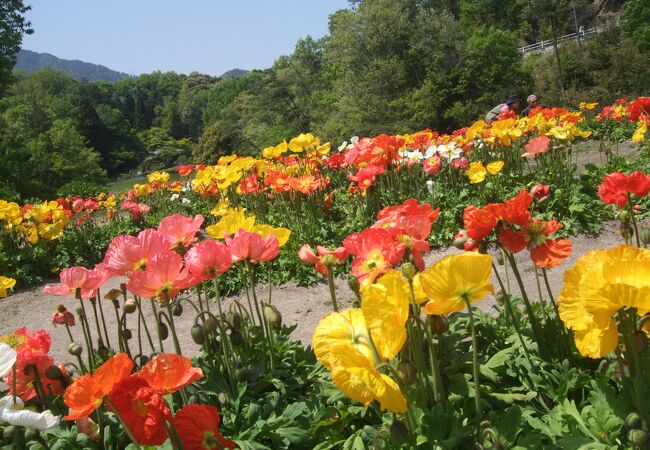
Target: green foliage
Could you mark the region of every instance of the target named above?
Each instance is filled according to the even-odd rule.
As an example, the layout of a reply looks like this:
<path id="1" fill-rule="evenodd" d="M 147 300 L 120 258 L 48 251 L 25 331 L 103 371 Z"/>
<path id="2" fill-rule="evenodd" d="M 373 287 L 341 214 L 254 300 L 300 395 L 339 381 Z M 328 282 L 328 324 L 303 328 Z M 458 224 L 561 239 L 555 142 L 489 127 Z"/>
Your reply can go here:
<path id="1" fill-rule="evenodd" d="M 16 55 L 20 50 L 23 34 L 32 34 L 31 24 L 24 16 L 31 8 L 29 5 L 25 5 L 23 0 L 4 0 L 0 5 L 0 39 L 0 96 L 4 93 L 12 78 L 11 72 L 16 60 Z"/>
<path id="2" fill-rule="evenodd" d="M 621 27 L 626 36 L 630 36 L 640 50 L 647 53 L 650 52 L 650 3 L 646 0 L 627 0 L 624 5 L 621 16 Z"/>
<path id="3" fill-rule="evenodd" d="M 229 154 L 233 151 L 233 141 L 229 135 L 229 131 L 222 122 L 214 122 L 203 134 L 197 144 L 192 147 L 192 154 L 196 163 L 209 164 L 215 164 L 221 156 Z"/>

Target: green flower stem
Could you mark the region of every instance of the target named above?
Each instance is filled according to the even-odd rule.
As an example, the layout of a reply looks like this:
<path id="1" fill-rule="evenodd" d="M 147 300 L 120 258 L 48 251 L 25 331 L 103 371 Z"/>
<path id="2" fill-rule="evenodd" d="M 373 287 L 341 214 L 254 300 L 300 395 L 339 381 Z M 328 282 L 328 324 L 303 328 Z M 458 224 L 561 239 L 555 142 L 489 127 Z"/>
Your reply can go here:
<path id="1" fill-rule="evenodd" d="M 464 294 L 463 299 L 467 305 L 470 324 L 472 339 L 473 374 L 475 390 L 475 403 L 477 427 L 480 427 L 480 420 L 482 416 L 481 408 L 480 395 L 479 367 L 478 356 L 477 339 L 472 307 L 468 297 Z"/>
<path id="2" fill-rule="evenodd" d="M 80 302 L 83 315 L 81 318 L 81 323 L 82 329 L 88 350 L 88 359 L 89 367 L 92 374 L 94 367 L 94 349 L 92 343 L 92 339 L 89 325 L 87 319 L 87 315 L 84 303 L 82 299 L 78 295 L 79 302 Z"/>
<path id="3" fill-rule="evenodd" d="M 113 300 L 115 301 L 112 301 L 113 305 L 118 329 L 117 328 L 118 336 L 118 344 L 120 352 L 124 352 L 123 334 L 122 331 L 118 308 L 119 308 L 117 300 Z"/>
<path id="4" fill-rule="evenodd" d="M 138 310 L 139 321 L 142 321 L 143 326 L 150 346 L 152 351 L 152 352 L 156 350 L 155 349 L 151 335 L 146 322 L 144 316 L 141 305 L 141 299 L 135 296 L 134 300 L 136 304 L 136 306 Z"/>
<path id="5" fill-rule="evenodd" d="M 511 266 L 522 295 L 527 313 L 530 321 L 534 336 L 539 348 L 543 348 L 542 343 L 542 334 L 536 317 L 533 310 L 522 279 L 518 269 L 513 255 L 509 252 L 505 252 L 508 260 Z"/>
<path id="6" fill-rule="evenodd" d="M 543 267 L 542 272 L 545 284 L 549 297 L 554 309 L 556 315 L 556 319 L 560 328 L 566 348 L 567 355 L 572 362 L 574 360 L 573 355 L 570 337 L 560 317 L 559 309 L 556 301 L 553 294 L 548 278 L 547 271 Z"/>
<path id="7" fill-rule="evenodd" d="M 414 320 L 417 325 L 418 330 L 416 331 L 411 322 L 410 317 L 407 321 L 407 327 L 410 335 L 413 339 L 411 343 L 411 352 L 414 354 L 418 368 L 418 373 L 422 375 L 428 398 L 433 397 L 434 402 L 438 402 L 442 393 L 440 379 L 438 362 L 435 355 L 434 342 L 429 329 L 425 325 L 423 328 L 420 318 L 420 309 L 415 300 L 415 296 L 412 279 L 409 282 L 410 299 L 413 310 Z M 426 373 L 425 368 L 424 356 L 422 349 L 423 346 L 422 337 L 427 330 L 428 345 L 430 353 L 430 362 L 432 373 L 434 377 L 434 382 L 432 386 Z"/>
<path id="8" fill-rule="evenodd" d="M 333 274 L 331 266 L 327 266 L 327 279 L 334 312 L 338 312 L 338 308 L 336 296 L 336 292 Z"/>
<path id="9" fill-rule="evenodd" d="M 215 295 L 219 316 L 218 324 L 222 346 L 222 351 L 223 363 L 225 367 L 232 391 L 236 388 L 236 382 L 234 379 L 234 372 L 231 358 L 234 354 L 234 350 L 230 346 L 230 342 L 226 334 L 226 331 L 223 325 L 224 317 L 221 302 L 219 287 L 216 278 L 213 279 L 213 284 L 215 291 Z"/>
<path id="10" fill-rule="evenodd" d="M 171 303 L 172 302 L 168 300 L 166 305 L 168 313 L 168 319 L 172 334 L 174 344 L 177 355 L 182 355 L 182 353 L 175 326 L 174 315 L 172 311 Z"/>
<path id="11" fill-rule="evenodd" d="M 101 328 L 100 329 L 98 310 L 97 312 L 96 298 L 94 297 L 90 299 L 90 302 L 93 308 L 95 322 L 98 335 L 98 344 L 99 346 L 103 346 L 103 342 Z"/>
<path id="12" fill-rule="evenodd" d="M 633 334 L 636 330 L 636 311 L 632 308 L 626 308 L 620 311 L 620 317 L 625 347 L 624 357 L 627 362 L 630 369 L 630 376 L 634 393 L 634 399 L 638 412 L 646 422 L 650 419 L 647 401 L 647 390 L 644 385 L 646 379 L 643 366 L 640 358 L 639 353 L 633 340 Z M 631 353 L 632 358 L 628 357 Z"/>
<path id="13" fill-rule="evenodd" d="M 628 196 L 627 208 L 629 212 L 630 218 L 634 231 L 635 238 L 637 246 L 641 248 L 642 247 L 639 235 L 639 233 L 634 209 L 630 200 Z"/>
<path id="14" fill-rule="evenodd" d="M 151 304 L 154 317 L 155 317 L 157 330 L 158 337 L 160 349 L 160 353 L 164 353 L 164 347 L 162 338 L 160 334 L 159 319 L 156 305 L 154 299 L 150 299 Z"/>
<path id="15" fill-rule="evenodd" d="M 106 324 L 100 292 L 98 287 L 97 300 L 97 301 L 99 305 L 99 309 L 105 337 L 106 341 L 106 347 L 111 348 L 110 340 Z"/>

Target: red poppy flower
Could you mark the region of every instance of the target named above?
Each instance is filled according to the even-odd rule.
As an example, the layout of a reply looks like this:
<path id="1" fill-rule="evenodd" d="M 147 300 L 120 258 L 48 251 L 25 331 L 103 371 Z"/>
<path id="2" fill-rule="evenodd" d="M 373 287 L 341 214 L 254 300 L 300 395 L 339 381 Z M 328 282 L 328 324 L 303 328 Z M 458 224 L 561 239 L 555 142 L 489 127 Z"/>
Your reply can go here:
<path id="1" fill-rule="evenodd" d="M 263 188 L 259 183 L 257 174 L 253 174 L 243 179 L 240 184 L 239 189 L 243 194 L 249 194 L 258 192 Z"/>
<path id="2" fill-rule="evenodd" d="M 133 363 L 126 353 L 121 353 L 112 357 L 96 370 L 92 375 L 87 373 L 78 378 L 66 389 L 64 397 L 64 402 L 70 409 L 70 413 L 64 418 L 67 420 L 74 420 L 86 417 L 102 405 L 103 400 L 113 389 L 117 383 L 129 376 L 133 368 Z"/>
<path id="3" fill-rule="evenodd" d="M 522 154 L 522 157 L 527 157 L 527 158 L 536 156 L 537 154 L 544 153 L 548 151 L 551 140 L 548 136 L 540 136 L 531 139 L 525 146 L 526 152 Z"/>
<path id="4" fill-rule="evenodd" d="M 164 353 L 158 355 L 148 362 L 136 375 L 146 381 L 148 385 L 160 395 L 167 395 L 177 391 L 199 379 L 203 378 L 203 373 L 201 369 L 197 367 L 192 367 L 191 359 L 181 355 Z"/>
<path id="5" fill-rule="evenodd" d="M 548 269 L 555 267 L 569 257 L 572 251 L 572 245 L 569 240 L 563 239 L 556 240 L 549 237 L 561 228 L 561 224 L 556 221 L 539 221 L 533 218 L 531 222 L 520 230 L 515 230 L 508 228 L 501 231 L 498 237 L 500 245 L 509 252 L 516 253 L 528 247 L 530 253 L 531 259 L 536 266 Z"/>
<path id="6" fill-rule="evenodd" d="M 347 250 L 343 247 L 340 247 L 334 250 L 330 250 L 322 246 L 317 246 L 317 254 L 313 252 L 312 248 L 307 244 L 305 244 L 299 249 L 298 254 L 299 258 L 304 262 L 308 264 L 315 264 L 316 270 L 324 276 L 327 276 L 328 265 L 329 266 L 340 264 L 347 258 L 348 254 Z"/>
<path id="7" fill-rule="evenodd" d="M 402 260 L 406 246 L 396 240 L 396 232 L 393 230 L 387 230 L 380 228 L 368 228 L 359 233 L 355 233 L 347 237 L 343 243 L 344 248 L 351 254 L 357 256 L 352 262 L 352 271 L 355 277 L 361 282 L 367 282 L 371 283 L 380 275 L 389 270 L 392 266 L 397 264 Z"/>
<path id="8" fill-rule="evenodd" d="M 110 405 L 119 414 L 138 443 L 144 445 L 161 445 L 168 439 L 165 422 L 173 420 L 169 407 L 163 398 L 141 378 L 137 376 L 130 376 L 117 383 L 109 395 Z"/>
<path id="9" fill-rule="evenodd" d="M 544 198 L 549 196 L 551 192 L 549 186 L 545 184 L 539 183 L 532 188 L 530 192 L 533 197 L 537 200 L 540 200 Z"/>
<path id="10" fill-rule="evenodd" d="M 650 176 L 638 171 L 636 171 L 629 175 L 626 175 L 619 172 L 614 172 L 608 175 L 603 179 L 603 183 L 598 188 L 599 196 L 604 203 L 617 205 L 620 208 L 625 208 L 629 199 L 629 194 L 633 194 L 639 197 L 646 197 L 650 191 Z"/>
<path id="11" fill-rule="evenodd" d="M 207 450 L 236 449 L 235 443 L 224 438 L 219 431 L 220 418 L 218 408 L 214 406 L 190 404 L 178 411 L 173 422 L 182 444 L 185 450 Z"/>
<path id="12" fill-rule="evenodd" d="M 163 218 L 158 226 L 157 230 L 168 238 L 172 243 L 173 248 L 185 247 L 189 247 L 192 243 L 196 241 L 196 235 L 204 221 L 203 215 L 196 215 L 193 219 L 177 213 Z"/>
<path id="13" fill-rule="evenodd" d="M 183 267 L 183 261 L 180 255 L 171 251 L 156 255 L 150 260 L 144 271 L 137 271 L 132 273 L 126 283 L 128 289 L 136 295 L 149 298 L 157 298 L 165 302 L 175 297 L 180 291 L 196 284 L 199 280 L 192 275 L 187 267 Z"/>
<path id="14" fill-rule="evenodd" d="M 406 234 L 414 238 L 423 240 L 428 238 L 433 223 L 439 215 L 440 209 L 438 208 L 434 210 L 430 204 L 426 203 L 422 205 L 414 197 L 406 200 L 400 205 L 387 207 L 378 212 L 376 223 L 371 228 L 396 229 L 401 234 Z"/>
<path id="15" fill-rule="evenodd" d="M 207 280 L 212 279 L 228 270 L 232 261 L 232 256 L 230 251 L 227 246 L 223 243 L 210 239 L 197 243 L 189 250 L 185 256 L 185 262 L 192 275 L 202 280 Z"/>
<path id="16" fill-rule="evenodd" d="M 257 233 L 253 233 L 240 229 L 235 234 L 232 238 L 226 238 L 226 243 L 232 255 L 232 262 L 238 262 L 244 260 L 248 260 L 254 264 L 271 260 L 277 257 L 279 253 L 279 243 L 277 238 L 272 234 L 264 238 Z"/>
<path id="17" fill-rule="evenodd" d="M 190 174 L 191 174 L 194 169 L 195 168 L 191 165 L 178 165 L 176 168 L 180 176 L 184 177 L 189 175 Z"/>
<path id="18" fill-rule="evenodd" d="M 503 203 L 497 203 L 489 204 L 482 208 L 478 208 L 472 205 L 464 209 L 463 217 L 464 226 L 469 237 L 476 242 L 480 241 L 490 235 L 500 221 L 509 222 L 521 226 L 525 226 L 530 221 L 530 213 L 528 209 L 533 201 L 533 197 L 526 189 L 522 189 L 515 197 L 507 200 Z"/>

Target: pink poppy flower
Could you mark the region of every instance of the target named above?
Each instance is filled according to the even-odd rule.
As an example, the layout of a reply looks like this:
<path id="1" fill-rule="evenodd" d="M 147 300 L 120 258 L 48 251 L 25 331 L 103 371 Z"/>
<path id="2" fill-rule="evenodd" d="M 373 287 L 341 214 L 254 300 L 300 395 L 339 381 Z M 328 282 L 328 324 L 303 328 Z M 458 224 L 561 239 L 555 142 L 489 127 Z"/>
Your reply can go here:
<path id="1" fill-rule="evenodd" d="M 225 244 L 210 239 L 205 241 L 197 243 L 189 250 L 185 256 L 185 262 L 191 273 L 196 277 L 202 280 L 212 279 L 225 272 L 229 269 L 232 261 L 232 256 L 230 251 Z"/>
<path id="2" fill-rule="evenodd" d="M 341 264 L 348 257 L 348 252 L 344 247 L 340 247 L 334 250 L 330 250 L 322 246 L 317 246 L 317 254 L 313 252 L 312 248 L 308 244 L 304 244 L 297 253 L 302 262 L 309 264 L 315 264 L 315 269 L 324 276 L 327 276 L 328 265 L 329 266 Z"/>
<path id="3" fill-rule="evenodd" d="M 75 266 L 63 270 L 60 274 L 60 284 L 47 285 L 44 289 L 45 292 L 55 295 L 74 295 L 77 289 L 80 289 L 81 298 L 87 299 L 95 296 L 98 287 L 102 281 L 101 274 L 92 270 L 79 266 Z"/>
<path id="4" fill-rule="evenodd" d="M 232 238 L 227 238 L 226 242 L 231 253 L 233 262 L 238 262 L 244 260 L 248 260 L 254 264 L 271 260 L 277 257 L 279 253 L 279 244 L 277 238 L 272 234 L 263 239 L 258 233 L 253 233 L 240 229 L 235 234 Z"/>
<path id="5" fill-rule="evenodd" d="M 182 290 L 194 285 L 198 280 L 192 276 L 188 268 L 183 268 L 183 261 L 180 255 L 171 251 L 155 255 L 151 258 L 144 271 L 136 271 L 132 273 L 126 284 L 129 291 L 141 297 L 154 298 L 158 298 L 163 301 L 167 301 L 175 296 Z"/>
<path id="6" fill-rule="evenodd" d="M 196 235 L 204 221 L 204 217 L 201 215 L 196 215 L 194 219 L 176 213 L 164 218 L 159 224 L 157 230 L 169 238 L 168 239 L 173 242 L 173 248 L 184 247 L 189 247 L 196 239 Z"/>
<path id="7" fill-rule="evenodd" d="M 522 157 L 527 157 L 527 158 L 536 156 L 538 154 L 544 153 L 548 151 L 551 140 L 548 136 L 540 136 L 532 139 L 525 145 L 526 152 L 522 154 Z"/>
<path id="8" fill-rule="evenodd" d="M 156 255 L 168 251 L 173 247 L 173 243 L 165 235 L 154 229 L 145 229 L 136 236 L 119 236 L 113 239 L 107 251 L 103 262 L 108 271 L 115 275 L 124 275 L 137 270 L 143 269 L 151 258 Z"/>

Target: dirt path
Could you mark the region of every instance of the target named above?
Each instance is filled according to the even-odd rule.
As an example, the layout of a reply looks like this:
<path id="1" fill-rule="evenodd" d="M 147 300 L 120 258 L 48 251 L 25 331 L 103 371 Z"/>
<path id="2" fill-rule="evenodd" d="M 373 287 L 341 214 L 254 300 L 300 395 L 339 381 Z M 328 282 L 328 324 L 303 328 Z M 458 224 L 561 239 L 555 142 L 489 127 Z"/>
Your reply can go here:
<path id="1" fill-rule="evenodd" d="M 21 292 L 0 301 L 0 334 L 10 333 L 19 327 L 26 326 L 30 331 L 42 328 L 51 333 L 52 339 L 51 355 L 58 361 L 70 360 L 67 350 L 69 339 L 64 328 L 51 326 L 51 317 L 57 305 L 62 303 L 73 312 L 80 304 L 72 298 L 54 296 L 43 292 L 42 287 Z M 292 336 L 306 344 L 310 344 L 312 334 L 319 320 L 331 310 L 329 291 L 325 282 L 309 287 L 299 287 L 293 284 L 287 284 L 273 287 L 273 302 L 282 313 L 284 323 L 288 325 L 298 324 Z M 571 238 L 574 248 L 573 255 L 560 267 L 549 271 L 549 278 L 553 291 L 556 297 L 562 286 L 562 275 L 566 269 L 572 267 L 576 259 L 589 251 L 599 248 L 612 247 L 623 242 L 614 223 L 606 223 L 602 233 L 598 237 L 580 236 Z M 197 355 L 198 348 L 191 339 L 189 331 L 195 318 L 194 310 L 186 304 L 183 314 L 176 319 L 180 342 L 184 354 Z M 516 255 L 528 295 L 534 300 L 538 297 L 534 271 L 527 252 L 523 251 Z M 104 300 L 104 310 L 111 343 L 116 348 L 117 340 L 114 334 L 116 327 L 115 315 L 111 302 Z M 350 307 L 354 296 L 347 286 L 346 280 L 337 280 L 337 292 L 341 308 Z M 428 266 L 446 255 L 460 252 L 454 248 L 433 250 L 425 259 Z M 155 341 L 154 320 L 150 304 L 145 301 L 144 312 Z M 491 295 L 476 305 L 486 311 L 491 310 L 495 300 Z M 103 289 L 104 293 L 111 288 L 118 288 L 122 279 L 111 279 Z M 262 299 L 268 298 L 268 286 L 259 286 L 257 295 Z M 76 326 L 72 330 L 77 342 L 82 343 L 83 339 L 80 327 Z M 132 329 L 136 327 L 136 317 L 134 313 L 127 318 Z M 165 342 L 166 349 L 173 351 L 171 336 Z M 93 336 L 97 337 L 96 326 L 91 318 L 91 329 Z M 143 332 L 143 348 L 148 348 L 146 338 Z M 86 303 L 87 312 L 92 317 L 90 304 Z M 519 291 L 511 280 L 514 294 Z M 136 337 L 133 338 L 131 347 L 136 346 Z M 245 304 L 246 296 L 238 298 Z M 503 269 L 499 267 L 503 279 L 505 280 Z M 493 283 L 498 286 L 496 278 Z M 137 336 L 136 328 L 133 335 Z"/>

